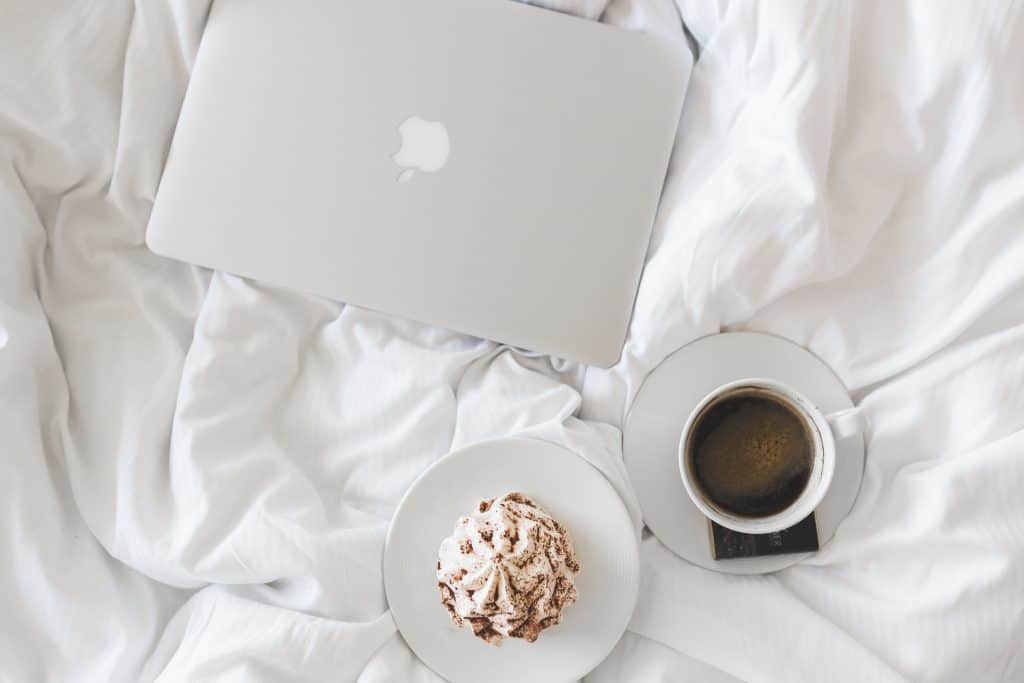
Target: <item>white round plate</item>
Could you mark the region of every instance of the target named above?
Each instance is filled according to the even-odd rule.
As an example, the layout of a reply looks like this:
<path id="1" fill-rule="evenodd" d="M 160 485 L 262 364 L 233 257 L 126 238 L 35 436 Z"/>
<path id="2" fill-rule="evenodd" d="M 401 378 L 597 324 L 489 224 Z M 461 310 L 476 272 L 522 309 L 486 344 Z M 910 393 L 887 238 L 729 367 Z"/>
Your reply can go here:
<path id="1" fill-rule="evenodd" d="M 671 551 L 694 564 L 712 570 L 736 574 L 758 574 L 776 571 L 803 560 L 812 553 L 780 555 L 715 561 L 711 551 L 708 521 L 688 497 L 678 469 L 678 441 L 683 425 L 694 406 L 712 390 L 728 382 L 749 377 L 763 377 L 786 383 L 805 395 L 827 414 L 853 405 L 845 386 L 826 364 L 809 351 L 785 339 L 761 333 L 741 332 L 712 335 L 696 340 L 669 356 L 646 378 L 629 412 L 623 437 L 624 459 L 648 527 Z M 856 499 L 863 474 L 865 452 L 862 434 L 837 443 L 837 463 L 833 483 L 815 513 L 820 547 L 829 541 Z"/>
<path id="2" fill-rule="evenodd" d="M 529 681 L 533 683 L 575 681 L 594 668 L 608 655 L 622 635 L 636 605 L 639 579 L 638 537 L 626 509 L 613 487 L 596 468 L 569 450 L 547 442 L 521 437 L 480 443 L 452 453 L 435 463 L 412 485 L 397 508 L 385 541 L 383 564 L 385 591 L 395 622 L 410 648 L 435 672 L 454 683 L 487 681 L 493 683 Z M 441 602 L 436 575 L 437 553 L 442 540 L 451 534 L 458 518 L 473 511 L 479 500 L 502 495 L 517 490 L 532 498 L 567 527 L 573 539 L 581 569 L 576 578 L 578 601 L 566 609 L 562 623 L 545 630 L 534 644 L 510 638 L 497 648 L 474 637 L 469 628 L 457 629 Z"/>

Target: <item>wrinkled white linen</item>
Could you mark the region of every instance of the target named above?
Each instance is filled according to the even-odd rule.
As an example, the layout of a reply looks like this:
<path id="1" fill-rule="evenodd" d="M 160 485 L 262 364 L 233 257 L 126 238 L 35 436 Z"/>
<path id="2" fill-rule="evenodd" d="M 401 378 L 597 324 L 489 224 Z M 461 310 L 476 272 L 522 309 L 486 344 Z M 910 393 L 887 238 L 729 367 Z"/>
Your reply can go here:
<path id="1" fill-rule="evenodd" d="M 622 464 L 618 427 L 645 374 L 682 343 L 721 329 L 761 329 L 802 343 L 833 366 L 870 417 L 869 450 L 862 494 L 833 541 L 814 558 L 770 577 L 729 577 L 694 568 L 646 537 L 641 600 L 629 632 L 589 681 L 1024 680 L 1024 82 L 1024 25 L 1020 3 L 752 3 L 722 0 L 571 0 L 547 5 L 660 35 L 685 47 L 680 14 L 700 48 L 625 354 L 615 369 L 600 371 L 161 259 L 144 249 L 144 228 L 209 2 L 68 3 L 40 0 L 0 9 L 0 583 L 0 681 L 434 681 L 395 632 L 381 587 L 380 556 L 387 520 L 410 481 L 445 452 L 480 439 L 523 433 L 564 443 L 599 466 L 638 513 Z"/>

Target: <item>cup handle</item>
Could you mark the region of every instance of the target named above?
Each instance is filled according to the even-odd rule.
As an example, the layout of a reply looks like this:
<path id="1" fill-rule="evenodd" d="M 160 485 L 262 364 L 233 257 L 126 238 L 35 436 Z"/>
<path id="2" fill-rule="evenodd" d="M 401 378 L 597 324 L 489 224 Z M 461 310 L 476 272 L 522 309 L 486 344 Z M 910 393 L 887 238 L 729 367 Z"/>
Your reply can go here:
<path id="1" fill-rule="evenodd" d="M 863 430 L 863 421 L 861 408 L 856 406 L 851 408 L 835 412 L 825 416 L 830 427 L 834 437 L 837 441 L 845 439 L 855 435 Z"/>

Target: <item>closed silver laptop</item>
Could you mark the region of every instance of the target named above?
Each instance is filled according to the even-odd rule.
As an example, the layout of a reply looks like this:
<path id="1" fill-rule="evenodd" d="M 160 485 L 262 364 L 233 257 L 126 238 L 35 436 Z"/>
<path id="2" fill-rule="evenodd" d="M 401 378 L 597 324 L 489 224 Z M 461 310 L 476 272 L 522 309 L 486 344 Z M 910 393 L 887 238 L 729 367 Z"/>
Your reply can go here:
<path id="1" fill-rule="evenodd" d="M 146 243 L 158 254 L 561 357 L 608 367 L 620 357 L 691 65 L 688 55 L 656 38 L 505 0 L 214 0 L 149 223 Z"/>

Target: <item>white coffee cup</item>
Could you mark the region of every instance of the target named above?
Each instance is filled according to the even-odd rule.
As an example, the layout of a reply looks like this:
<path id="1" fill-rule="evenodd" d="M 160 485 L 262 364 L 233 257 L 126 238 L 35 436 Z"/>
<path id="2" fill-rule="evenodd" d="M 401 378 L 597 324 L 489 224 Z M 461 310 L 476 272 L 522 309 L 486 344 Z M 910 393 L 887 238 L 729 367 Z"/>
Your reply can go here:
<path id="1" fill-rule="evenodd" d="M 712 391 L 700 401 L 690 414 L 681 433 L 678 451 L 680 473 L 688 495 L 702 513 L 720 525 L 735 531 L 756 534 L 772 533 L 794 526 L 814 511 L 824 498 L 833 479 L 836 461 L 836 442 L 859 433 L 862 428 L 861 410 L 857 407 L 826 414 L 799 392 L 780 382 L 762 378 L 748 378 L 726 384 Z M 693 461 L 695 427 L 709 408 L 730 397 L 751 389 L 763 391 L 770 397 L 787 405 L 803 419 L 812 442 L 812 468 L 806 486 L 790 505 L 777 513 L 762 517 L 742 516 L 722 508 L 704 492 L 697 481 Z"/>

